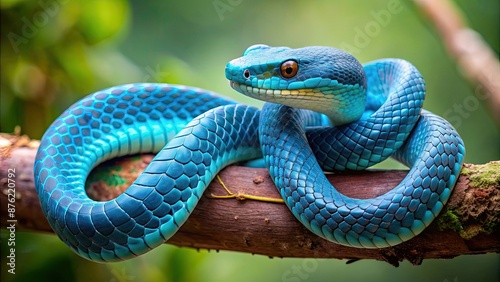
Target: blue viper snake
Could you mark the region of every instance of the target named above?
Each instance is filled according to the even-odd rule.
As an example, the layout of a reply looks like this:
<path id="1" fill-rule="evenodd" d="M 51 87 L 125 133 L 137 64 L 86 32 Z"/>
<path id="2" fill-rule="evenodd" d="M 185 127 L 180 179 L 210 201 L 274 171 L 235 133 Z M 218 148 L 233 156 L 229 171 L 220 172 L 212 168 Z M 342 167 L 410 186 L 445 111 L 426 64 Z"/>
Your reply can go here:
<path id="1" fill-rule="evenodd" d="M 382 248 L 396 245 L 417 236 L 431 223 L 445 205 L 456 182 L 464 159 L 465 149 L 460 136 L 446 120 L 422 109 L 425 93 L 425 82 L 416 68 L 406 61 L 399 59 L 382 59 L 361 65 L 353 56 L 337 49 L 326 47 L 307 47 L 297 49 L 253 44 L 242 56 L 227 63 L 225 73 L 232 88 L 248 96 L 269 102 L 261 109 L 236 103 L 215 93 L 194 87 L 155 83 L 143 83 L 115 86 L 92 94 L 75 103 L 53 122 L 42 138 L 35 162 L 35 182 L 43 212 L 57 235 L 75 252 L 85 258 L 101 262 L 119 261 L 143 254 L 168 240 L 188 218 L 208 185 L 221 169 L 233 163 L 263 158 L 276 187 L 294 216 L 312 232 L 334 243 L 361 248 Z M 406 177 L 395 187 L 384 194 L 372 199 L 351 198 L 339 193 L 325 177 L 324 171 L 363 170 L 389 157 L 395 158 L 410 168 Z M 143 152 L 158 153 L 144 171 L 123 194 L 112 200 L 101 202 L 90 199 L 85 192 L 85 181 L 90 171 L 104 160 Z"/>

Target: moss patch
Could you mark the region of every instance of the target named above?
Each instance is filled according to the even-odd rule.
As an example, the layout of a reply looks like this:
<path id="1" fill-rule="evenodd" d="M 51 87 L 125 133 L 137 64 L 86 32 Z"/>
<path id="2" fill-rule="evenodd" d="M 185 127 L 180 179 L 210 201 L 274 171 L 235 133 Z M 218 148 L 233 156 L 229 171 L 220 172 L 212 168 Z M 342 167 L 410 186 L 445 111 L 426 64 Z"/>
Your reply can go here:
<path id="1" fill-rule="evenodd" d="M 480 233 L 481 232 L 482 232 L 486 233 L 482 226 L 481 226 L 477 224 L 473 225 L 470 225 L 468 226 L 463 230 L 459 232 L 460 236 L 465 239 L 468 240 L 474 237 Z"/>
<path id="2" fill-rule="evenodd" d="M 465 227 L 461 221 L 462 215 L 458 214 L 456 210 L 446 210 L 442 215 L 438 217 L 437 223 L 438 229 L 442 231 L 447 230 L 452 230 L 460 234 L 461 237 L 467 240 L 472 238 L 480 233 L 484 233 L 489 234 L 493 232 L 496 226 L 495 222 L 488 221 L 484 222 L 480 222 L 480 224 L 469 224 L 465 223 Z"/>
<path id="3" fill-rule="evenodd" d="M 438 217 L 438 226 L 439 230 L 443 231 L 444 230 L 452 230 L 458 232 L 459 232 L 463 231 L 463 227 L 460 220 L 459 215 L 457 215 L 455 211 L 451 210 L 446 210 L 445 212 Z"/>
<path id="4" fill-rule="evenodd" d="M 500 186 L 500 161 L 494 161 L 483 165 L 467 165 L 462 169 L 461 174 L 469 177 L 470 186 L 478 188 L 485 188 L 493 186 Z"/>
<path id="5" fill-rule="evenodd" d="M 498 226 L 500 210 L 500 161 L 495 161 L 482 165 L 465 164 L 460 174 L 468 180 L 464 197 L 458 201 L 448 206 L 448 208 L 438 219 L 438 228 L 441 230 L 453 230 L 459 233 L 462 238 L 466 239 L 470 239 L 481 233 L 491 234 L 499 231 Z"/>

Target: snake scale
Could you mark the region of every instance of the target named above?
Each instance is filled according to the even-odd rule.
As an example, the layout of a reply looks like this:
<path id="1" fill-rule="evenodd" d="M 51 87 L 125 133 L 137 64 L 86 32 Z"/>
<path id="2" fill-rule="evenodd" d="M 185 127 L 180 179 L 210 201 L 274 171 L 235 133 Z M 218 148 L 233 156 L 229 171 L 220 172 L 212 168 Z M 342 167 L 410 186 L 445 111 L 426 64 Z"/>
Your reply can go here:
<path id="1" fill-rule="evenodd" d="M 382 59 L 362 65 L 350 54 L 330 47 L 308 47 L 296 49 L 254 44 L 244 52 L 243 56 L 227 63 L 225 72 L 232 88 L 248 96 L 267 101 L 262 110 L 237 103 L 213 92 L 188 86 L 154 83 L 141 83 L 115 86 L 92 94 L 75 103 L 53 122 L 42 138 L 35 162 L 35 182 L 43 212 L 57 235 L 76 253 L 87 259 L 102 262 L 119 261 L 143 254 L 168 240 L 187 219 L 210 182 L 222 168 L 233 163 L 262 157 L 276 186 L 294 216 L 312 232 L 335 243 L 360 248 L 385 248 L 409 240 L 423 231 L 439 213 L 447 201 L 459 175 L 465 152 L 463 142 L 454 128 L 444 119 L 422 109 L 425 93 L 425 82 L 416 68 L 406 61 L 399 59 Z M 373 199 L 357 199 L 343 196 L 326 179 L 323 171 L 362 170 L 388 158 L 393 157 L 409 167 L 408 175 L 393 189 Z M 84 188 L 87 176 L 94 167 L 108 159 L 142 152 L 158 152 L 147 168 L 124 193 L 112 200 L 100 202 L 89 199 Z"/>

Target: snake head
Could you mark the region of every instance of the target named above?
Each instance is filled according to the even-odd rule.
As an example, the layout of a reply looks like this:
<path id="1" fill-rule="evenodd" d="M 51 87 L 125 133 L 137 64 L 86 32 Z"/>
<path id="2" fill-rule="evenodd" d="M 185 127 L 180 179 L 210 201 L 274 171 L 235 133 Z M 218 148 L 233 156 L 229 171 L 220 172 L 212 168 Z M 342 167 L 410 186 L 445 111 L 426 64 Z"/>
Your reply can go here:
<path id="1" fill-rule="evenodd" d="M 261 44 L 256 44 L 246 49 L 242 57 L 232 60 L 226 65 L 225 74 L 232 88 L 243 94 L 257 99 L 320 112 L 329 116 L 332 124 L 337 125 L 345 124 L 359 119 L 363 113 L 366 101 L 366 78 L 362 65 L 351 55 L 336 48 L 315 46 L 294 49 L 286 47 L 273 47 Z"/>

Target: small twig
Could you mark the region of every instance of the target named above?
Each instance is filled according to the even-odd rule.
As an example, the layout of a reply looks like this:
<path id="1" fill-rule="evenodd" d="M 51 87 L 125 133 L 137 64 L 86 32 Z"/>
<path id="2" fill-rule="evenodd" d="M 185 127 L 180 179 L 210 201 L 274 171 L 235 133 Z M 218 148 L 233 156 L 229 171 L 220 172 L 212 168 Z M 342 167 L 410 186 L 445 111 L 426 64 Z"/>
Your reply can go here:
<path id="1" fill-rule="evenodd" d="M 243 191 L 239 191 L 236 193 L 231 192 L 224 182 L 223 181 L 219 174 L 216 175 L 217 180 L 221 185 L 227 193 L 227 195 L 215 195 L 212 193 L 210 194 L 211 198 L 218 199 L 236 199 L 240 201 L 248 200 L 252 200 L 265 202 L 274 203 L 284 204 L 284 200 L 281 198 L 275 198 L 255 195 L 244 193 Z"/>

